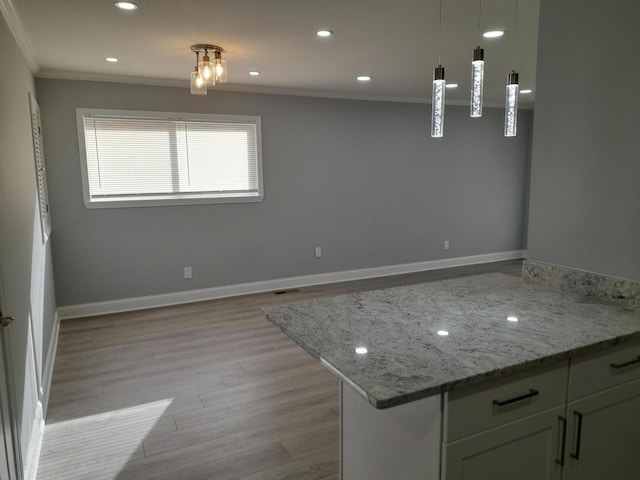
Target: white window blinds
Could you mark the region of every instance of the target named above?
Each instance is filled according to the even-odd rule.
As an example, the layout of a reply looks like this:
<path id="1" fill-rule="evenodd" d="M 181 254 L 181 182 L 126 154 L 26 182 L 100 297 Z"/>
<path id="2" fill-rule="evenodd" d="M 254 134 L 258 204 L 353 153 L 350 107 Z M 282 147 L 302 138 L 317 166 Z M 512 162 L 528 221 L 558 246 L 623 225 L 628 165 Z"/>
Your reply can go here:
<path id="1" fill-rule="evenodd" d="M 169 114 L 148 116 L 107 114 L 80 109 L 78 121 L 82 120 L 85 166 L 85 204 L 101 206 L 106 202 L 111 206 L 130 206 L 141 201 L 145 204 L 206 203 L 238 201 L 258 201 L 262 200 L 259 117 L 201 116 L 195 118 L 173 117 Z M 117 202 L 126 202 L 126 205 L 118 205 Z"/>

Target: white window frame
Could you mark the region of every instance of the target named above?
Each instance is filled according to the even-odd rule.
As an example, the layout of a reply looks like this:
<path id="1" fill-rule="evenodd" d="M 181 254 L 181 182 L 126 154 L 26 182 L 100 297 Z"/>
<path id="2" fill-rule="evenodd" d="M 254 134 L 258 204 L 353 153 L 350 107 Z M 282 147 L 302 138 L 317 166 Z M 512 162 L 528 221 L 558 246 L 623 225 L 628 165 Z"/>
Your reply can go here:
<path id="1" fill-rule="evenodd" d="M 76 115 L 80 156 L 84 206 L 89 209 L 158 206 L 214 204 L 258 202 L 263 201 L 264 195 L 262 158 L 261 117 L 256 116 L 207 114 L 143 111 L 117 110 L 90 108 L 76 108 Z M 164 195 L 156 197 L 148 196 L 137 198 L 133 195 L 120 198 L 91 198 L 85 137 L 84 117 L 91 116 L 108 116 L 147 119 L 191 121 L 207 121 L 225 123 L 254 123 L 256 127 L 257 181 L 258 187 L 258 193 L 214 193 L 190 194 L 177 193 L 169 196 Z"/>

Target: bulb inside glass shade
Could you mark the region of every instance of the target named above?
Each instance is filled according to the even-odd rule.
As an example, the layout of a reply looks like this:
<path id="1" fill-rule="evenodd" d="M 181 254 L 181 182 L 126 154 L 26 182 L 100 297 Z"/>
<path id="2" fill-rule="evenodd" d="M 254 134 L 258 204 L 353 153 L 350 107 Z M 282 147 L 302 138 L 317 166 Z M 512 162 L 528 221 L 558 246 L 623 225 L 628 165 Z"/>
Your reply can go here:
<path id="1" fill-rule="evenodd" d="M 518 91 L 519 89 L 519 84 L 509 84 L 506 86 L 505 107 L 505 118 L 504 137 L 511 137 L 516 136 L 517 126 Z"/>
<path id="2" fill-rule="evenodd" d="M 191 94 L 198 95 L 207 95 L 207 88 L 206 84 L 199 71 L 198 70 L 191 72 Z"/>
<path id="3" fill-rule="evenodd" d="M 445 90 L 445 80 L 433 80 L 432 101 L 431 135 L 431 137 L 437 138 L 443 137 L 444 123 L 444 112 Z"/>
<path id="4" fill-rule="evenodd" d="M 227 83 L 227 71 L 226 60 L 221 59 L 216 57 L 215 62 L 215 68 L 214 66 L 215 74 L 215 78 L 216 82 L 223 83 Z"/>
<path id="5" fill-rule="evenodd" d="M 483 90 L 484 60 L 477 60 L 472 62 L 472 86 L 471 95 L 470 116 L 475 118 L 482 117 Z"/>

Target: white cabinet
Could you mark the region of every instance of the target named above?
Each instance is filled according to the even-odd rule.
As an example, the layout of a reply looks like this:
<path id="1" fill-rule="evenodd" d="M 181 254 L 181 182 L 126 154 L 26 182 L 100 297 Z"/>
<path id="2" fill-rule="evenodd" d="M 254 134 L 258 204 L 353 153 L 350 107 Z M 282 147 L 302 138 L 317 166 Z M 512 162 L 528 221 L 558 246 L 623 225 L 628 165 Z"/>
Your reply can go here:
<path id="1" fill-rule="evenodd" d="M 539 369 L 446 394 L 444 406 L 441 480 L 509 480 L 514 478 L 537 480 L 638 480 L 640 476 L 640 344 L 635 343 L 575 357 L 567 364 Z"/>
<path id="2" fill-rule="evenodd" d="M 568 369 L 568 362 L 537 369 L 458 391 L 449 392 L 445 397 L 444 420 L 442 451 L 442 478 L 448 480 L 513 480 L 560 480 L 562 475 L 561 460 L 565 422 L 564 418 Z"/>
<path id="3" fill-rule="evenodd" d="M 443 478 L 451 480 L 561 480 L 562 467 L 557 463 L 561 450 L 563 423 L 559 420 L 564 413 L 564 406 L 552 409 L 452 443 L 443 446 Z"/>
<path id="4" fill-rule="evenodd" d="M 568 423 L 564 473 L 564 480 L 637 480 L 640 476 L 640 344 L 627 347 L 619 347 L 611 351 L 585 356 L 572 363 L 568 394 L 569 400 L 567 410 Z"/>
<path id="5" fill-rule="evenodd" d="M 341 480 L 487 480 L 640 480 L 640 343 L 636 342 L 573 358 L 566 361 L 493 380 L 385 410 L 376 410 L 347 385 L 341 384 Z"/>

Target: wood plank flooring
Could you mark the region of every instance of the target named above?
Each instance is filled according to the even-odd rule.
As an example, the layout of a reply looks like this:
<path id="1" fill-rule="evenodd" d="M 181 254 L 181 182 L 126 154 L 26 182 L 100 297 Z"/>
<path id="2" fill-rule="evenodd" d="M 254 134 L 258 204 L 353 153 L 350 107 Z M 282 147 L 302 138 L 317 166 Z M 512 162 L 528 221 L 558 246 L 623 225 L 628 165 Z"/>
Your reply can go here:
<path id="1" fill-rule="evenodd" d="M 261 306 L 490 272 L 520 275 L 521 261 L 511 261 L 303 288 L 283 294 L 266 293 L 170 307 L 62 321 L 38 475 L 38 480 L 147 480 L 246 479 L 337 480 L 339 476 L 338 453 L 338 380 L 262 316 Z"/>

